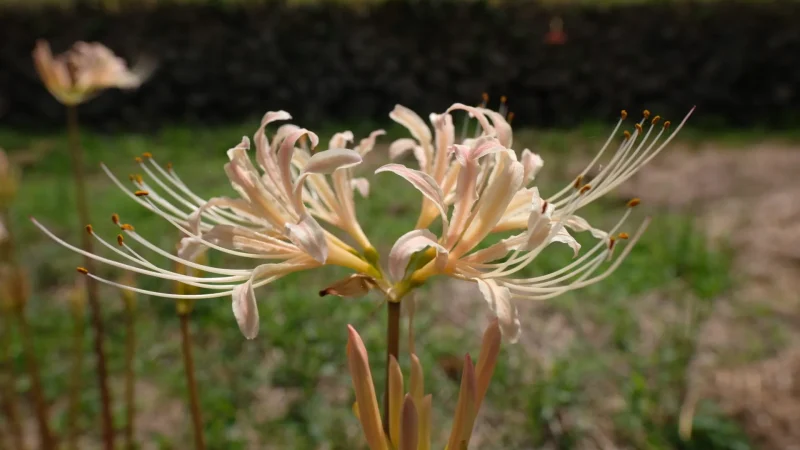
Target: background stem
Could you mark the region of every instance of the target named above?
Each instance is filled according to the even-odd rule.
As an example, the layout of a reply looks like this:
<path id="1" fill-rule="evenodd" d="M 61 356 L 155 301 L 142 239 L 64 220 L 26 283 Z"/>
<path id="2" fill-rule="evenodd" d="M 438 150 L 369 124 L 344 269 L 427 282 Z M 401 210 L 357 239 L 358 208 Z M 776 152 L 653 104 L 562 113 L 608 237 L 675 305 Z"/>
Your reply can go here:
<path id="1" fill-rule="evenodd" d="M 389 363 L 392 356 L 399 361 L 398 355 L 399 351 L 401 303 L 398 301 L 392 301 L 387 301 L 388 309 L 387 334 L 386 377 L 384 395 L 384 402 L 383 420 L 384 430 L 387 435 L 389 434 L 389 412 L 390 408 L 389 401 Z"/>
<path id="2" fill-rule="evenodd" d="M 205 443 L 203 431 L 203 427 L 196 382 L 194 374 L 194 365 L 192 353 L 191 337 L 189 330 L 189 312 L 179 312 L 181 326 L 182 348 L 183 358 L 189 396 L 195 443 L 195 449 L 200 450 L 205 450 Z"/>
<path id="3" fill-rule="evenodd" d="M 107 380 L 107 369 L 103 345 L 104 333 L 97 284 L 92 278 L 86 278 L 87 297 L 90 308 L 91 320 L 94 331 L 94 351 L 96 356 L 98 385 L 100 390 L 101 404 L 102 434 L 105 450 L 114 450 L 114 430 L 111 409 L 111 398 Z M 80 140 L 77 109 L 75 105 L 67 106 L 67 125 L 71 163 L 76 193 L 76 204 L 78 216 L 82 226 L 89 224 L 90 220 L 87 206 L 83 155 Z M 82 248 L 88 252 L 92 253 L 92 245 L 91 238 L 88 233 L 82 232 Z M 84 266 L 89 272 L 93 272 L 93 261 L 89 258 L 84 256 Z"/>
<path id="4" fill-rule="evenodd" d="M 134 437 L 135 411 L 135 371 L 134 366 L 136 337 L 135 332 L 135 314 L 136 314 L 133 295 L 132 294 L 128 297 L 124 298 L 126 310 L 126 328 L 125 365 L 125 393 L 126 415 L 126 424 L 124 432 L 125 450 L 134 450 L 135 446 Z"/>
<path id="5" fill-rule="evenodd" d="M 35 412 L 40 434 L 40 448 L 45 449 L 54 449 L 56 444 L 48 423 L 48 406 L 43 392 L 36 350 L 33 345 L 33 340 L 29 324 L 26 317 L 23 305 L 16 305 L 17 317 L 17 321 L 20 331 L 24 354 L 30 380 Z"/>
<path id="6" fill-rule="evenodd" d="M 83 374 L 83 367 L 84 351 L 83 347 L 85 322 L 83 314 L 76 310 L 73 314 L 74 318 L 73 349 L 73 365 L 71 375 L 69 395 L 67 410 L 67 449 L 72 450 L 78 450 L 77 442 L 78 434 L 78 417 L 80 413 L 80 407 L 81 389 Z"/>
<path id="7" fill-rule="evenodd" d="M 3 322 L 0 331 L 0 364 L 7 369 L 7 373 L 0 374 L 0 407 L 5 417 L 12 447 L 11 448 L 22 450 L 26 450 L 27 448 L 24 441 L 19 412 L 17 406 L 16 399 L 14 370 L 8 352 L 11 345 L 11 318 L 4 312 Z"/>

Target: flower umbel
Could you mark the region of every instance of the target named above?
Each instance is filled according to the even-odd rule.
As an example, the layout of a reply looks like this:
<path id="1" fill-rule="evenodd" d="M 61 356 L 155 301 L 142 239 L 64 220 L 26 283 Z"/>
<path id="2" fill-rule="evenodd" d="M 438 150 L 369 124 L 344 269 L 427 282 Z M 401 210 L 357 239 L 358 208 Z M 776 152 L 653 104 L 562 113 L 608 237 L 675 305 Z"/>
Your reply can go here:
<path id="1" fill-rule="evenodd" d="M 432 276 L 442 274 L 475 282 L 494 313 L 498 316 L 504 335 L 513 342 L 519 337 L 520 325 L 513 299 L 543 300 L 601 281 L 616 269 L 641 235 L 649 220 L 645 221 L 632 237 L 619 230 L 639 201 L 634 198 L 617 224 L 607 231 L 594 228 L 576 212 L 621 184 L 664 149 L 691 115 L 691 110 L 672 134 L 668 132 L 671 124 L 645 110 L 642 120 L 634 124 L 632 132 L 626 131 L 616 152 L 589 184 L 582 180 L 597 165 L 628 115 L 624 110 L 616 127 L 596 157 L 574 181 L 552 196 L 543 198 L 536 187 L 528 187 L 544 164 L 541 157 L 525 149 L 519 159 L 512 149 L 512 130 L 504 115 L 485 108 L 454 104 L 442 115 L 430 115 L 437 133 L 435 153 L 430 140 L 430 133 L 420 118 L 409 110 L 398 106 L 393 113 L 396 121 L 400 110 L 406 126 L 419 144 L 420 171 L 397 164 L 384 165 L 376 172 L 394 172 L 408 181 L 426 197 L 417 228 L 398 239 L 389 256 L 389 272 L 395 282 L 395 296 L 400 297 Z M 572 247 L 576 260 L 552 273 L 526 278 L 514 278 L 516 274 L 526 267 L 549 245 L 556 241 Z M 479 129 L 475 138 L 464 138 L 460 144 L 454 144 L 451 112 L 462 110 L 478 121 Z M 588 231 L 600 241 L 578 258 L 580 245 L 567 230 Z M 517 232 L 495 244 L 480 248 L 480 244 L 491 234 Z M 439 237 L 426 229 L 437 217 L 441 217 L 442 231 Z M 607 266 L 620 240 L 630 240 L 620 255 Z M 669 137 L 660 142 L 666 132 Z"/>
<path id="2" fill-rule="evenodd" d="M 254 138 L 260 172 L 252 162 L 248 153 L 250 142 L 246 137 L 227 153 L 230 161 L 225 165 L 225 171 L 239 198 L 218 197 L 205 200 L 191 191 L 169 164 L 165 169 L 148 153 L 136 159 L 145 176 L 131 175 L 132 188 L 127 187 L 107 167 L 101 166 L 111 180 L 132 199 L 169 222 L 184 235 L 176 254 L 163 250 L 137 233 L 132 225 L 125 223 L 115 213 L 111 220 L 121 229 L 114 244 L 104 240 L 87 224 L 86 231 L 117 257 L 112 259 L 87 252 L 60 239 L 33 218 L 34 224 L 52 238 L 69 249 L 100 262 L 144 275 L 177 282 L 209 291 L 203 294 L 190 289 L 182 293 L 167 293 L 140 289 L 102 278 L 80 267 L 80 272 L 100 282 L 152 296 L 188 300 L 232 296 L 234 316 L 246 338 L 254 338 L 258 331 L 258 314 L 254 290 L 288 274 L 329 264 L 346 267 L 366 277 L 380 277 L 380 271 L 364 256 L 322 227 L 315 218 L 332 224 L 351 235 L 367 253 L 372 247 L 358 225 L 353 206 L 353 190 L 364 187 L 352 179 L 349 169 L 362 161 L 362 155 L 371 149 L 378 132 L 374 133 L 355 149 L 346 148 L 347 139 L 338 134 L 330 144 L 338 147 L 312 154 L 307 150 L 295 145 L 310 140 L 312 150 L 318 143 L 317 134 L 290 124 L 280 127 L 270 143 L 263 130 L 272 122 L 291 119 L 290 115 L 283 111 L 266 113 Z M 208 248 L 254 262 L 251 268 L 237 269 L 217 267 L 199 262 L 200 257 Z M 203 272 L 203 276 L 187 271 L 159 267 L 129 245 L 129 241 L 187 268 Z M 325 175 L 331 175 L 334 185 L 330 185 Z"/>
<path id="3" fill-rule="evenodd" d="M 128 68 L 125 62 L 106 47 L 99 43 L 76 42 L 67 52 L 54 57 L 48 43 L 39 39 L 33 52 L 33 58 L 37 72 L 50 93 L 60 102 L 65 105 L 77 105 L 92 98 L 103 90 L 110 88 L 132 89 L 141 85 L 150 75 L 155 68 L 151 60 L 145 60 L 132 69 Z"/>

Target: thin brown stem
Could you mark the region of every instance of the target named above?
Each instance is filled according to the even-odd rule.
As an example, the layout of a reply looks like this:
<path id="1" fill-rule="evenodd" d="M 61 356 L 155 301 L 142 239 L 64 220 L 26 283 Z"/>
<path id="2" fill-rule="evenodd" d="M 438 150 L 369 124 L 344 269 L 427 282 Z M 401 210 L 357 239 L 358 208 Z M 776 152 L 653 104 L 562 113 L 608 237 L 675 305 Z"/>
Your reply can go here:
<path id="1" fill-rule="evenodd" d="M 108 385 L 106 360 L 103 346 L 104 332 L 97 283 L 92 279 L 87 279 L 87 297 L 90 309 L 92 326 L 94 330 L 94 351 L 96 356 L 98 385 L 101 399 L 102 434 L 105 450 L 114 450 L 114 428 L 111 410 L 111 397 Z M 67 106 L 67 124 L 71 162 L 76 193 L 76 204 L 78 216 L 82 227 L 90 223 L 86 194 L 83 153 L 80 143 L 77 106 Z M 82 233 L 82 248 L 88 252 L 92 253 L 92 241 L 88 233 Z M 84 266 L 89 272 L 93 272 L 93 262 L 89 257 L 84 257 Z"/>
<path id="2" fill-rule="evenodd" d="M 74 322 L 74 326 L 72 352 L 73 364 L 71 374 L 70 386 L 67 410 L 67 449 L 72 450 L 78 450 L 78 417 L 80 413 L 80 404 L 83 376 L 83 369 L 84 351 L 83 347 L 85 322 L 83 313 L 76 308 L 73 312 Z"/>
<path id="3" fill-rule="evenodd" d="M 399 301 L 392 301 L 388 301 L 387 342 L 386 371 L 386 381 L 384 393 L 384 404 L 383 419 L 384 431 L 388 437 L 389 431 L 389 413 L 390 409 L 389 400 L 389 370 L 391 356 L 399 360 L 398 356 L 399 352 L 400 328 L 401 304 Z"/>
<path id="4" fill-rule="evenodd" d="M 5 320 L 0 331 L 0 353 L 0 364 L 7 369 L 7 373 L 0 374 L 0 406 L 5 417 L 12 447 L 11 448 L 23 450 L 27 449 L 24 441 L 19 412 L 17 407 L 16 400 L 17 396 L 14 390 L 15 382 L 15 374 L 8 354 L 11 344 L 11 321 L 5 311 L 3 312 Z"/>
<path id="5" fill-rule="evenodd" d="M 49 415 L 48 406 L 44 394 L 42 386 L 38 360 L 36 356 L 36 350 L 33 344 L 33 336 L 23 307 L 20 305 L 16 308 L 17 314 L 17 322 L 20 332 L 27 369 L 31 384 L 31 391 L 33 396 L 35 413 L 40 436 L 40 448 L 49 450 L 55 448 L 56 442 L 50 429 L 48 419 Z"/>
<path id="6" fill-rule="evenodd" d="M 133 295 L 125 298 L 126 316 L 126 328 L 125 365 L 125 391 L 126 413 L 126 424 L 124 432 L 125 446 L 125 450 L 132 450 L 135 448 L 134 435 L 135 411 L 135 378 L 134 361 L 136 345 L 135 322 L 135 311 Z"/>
<path id="7" fill-rule="evenodd" d="M 195 377 L 195 371 L 192 353 L 191 337 L 189 329 L 189 312 L 179 312 L 181 328 L 183 358 L 188 390 L 193 427 L 195 444 L 196 450 L 205 450 L 205 444 L 199 399 Z"/>

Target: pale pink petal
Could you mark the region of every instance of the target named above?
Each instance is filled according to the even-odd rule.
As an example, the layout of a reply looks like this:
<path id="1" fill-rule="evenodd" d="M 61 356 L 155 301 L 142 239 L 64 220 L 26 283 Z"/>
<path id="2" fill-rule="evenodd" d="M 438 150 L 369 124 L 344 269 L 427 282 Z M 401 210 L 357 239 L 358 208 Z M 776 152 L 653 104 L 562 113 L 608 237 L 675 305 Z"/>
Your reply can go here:
<path id="1" fill-rule="evenodd" d="M 389 115 L 391 119 L 407 128 L 415 139 L 422 145 L 430 144 L 432 138 L 430 130 L 423 120 L 413 111 L 401 105 L 396 105 L 394 109 Z"/>
<path id="2" fill-rule="evenodd" d="M 496 139 L 487 137 L 488 138 L 480 138 L 476 141 L 476 145 L 471 151 L 470 157 L 475 160 L 478 160 L 487 155 L 509 150 L 502 145 Z M 509 156 L 513 155 L 513 160 L 517 156 L 512 152 L 507 152 Z"/>
<path id="3" fill-rule="evenodd" d="M 472 115 L 479 123 L 487 135 L 494 135 L 495 131 L 480 109 L 474 107 L 459 103 L 455 103 L 449 107 L 446 111 L 447 114 L 455 110 L 462 110 L 466 111 Z"/>
<path id="4" fill-rule="evenodd" d="M 328 253 L 327 243 L 324 230 L 314 218 L 310 214 L 305 214 L 297 224 L 286 223 L 286 234 L 295 245 L 303 250 L 314 259 L 318 262 L 324 264 L 327 259 Z"/>
<path id="5" fill-rule="evenodd" d="M 385 129 L 374 130 L 367 138 L 362 139 L 356 149 L 363 157 L 373 149 L 378 136 L 386 135 Z"/>
<path id="6" fill-rule="evenodd" d="M 291 115 L 285 111 L 269 111 L 263 117 L 259 128 L 254 135 L 254 141 L 256 148 L 256 158 L 258 162 L 271 179 L 277 175 L 277 164 L 269 142 L 264 131 L 270 123 L 281 120 L 291 120 Z"/>
<path id="7" fill-rule="evenodd" d="M 544 161 L 539 155 L 534 153 L 527 149 L 524 149 L 522 153 L 521 160 L 525 170 L 524 173 L 524 178 L 523 185 L 528 185 L 535 177 L 544 165 Z"/>
<path id="8" fill-rule="evenodd" d="M 330 139 L 329 144 L 329 149 L 338 148 L 346 148 L 348 142 L 353 142 L 354 136 L 351 131 L 346 131 L 337 133 Z"/>
<path id="9" fill-rule="evenodd" d="M 388 265 L 390 274 L 393 280 L 398 281 L 402 279 L 413 254 L 432 246 L 437 252 L 435 263 L 438 269 L 442 271 L 447 262 L 448 253 L 446 249 L 437 243 L 436 236 L 428 230 L 422 229 L 420 230 L 414 230 L 405 234 L 398 239 L 390 251 Z"/>
<path id="10" fill-rule="evenodd" d="M 458 250 L 454 252 L 460 256 L 474 247 L 486 237 L 501 219 L 513 197 L 522 185 L 523 168 L 521 164 L 511 158 L 509 152 L 504 152 L 498 161 L 497 174 L 493 181 L 489 184 L 481 195 L 476 206 L 477 212 L 465 232 L 461 241 L 458 245 Z"/>
<path id="11" fill-rule="evenodd" d="M 428 174 L 418 170 L 411 169 L 405 166 L 398 164 L 387 164 L 376 170 L 375 173 L 392 172 L 402 177 L 408 181 L 436 206 L 441 215 L 444 227 L 444 233 L 446 233 L 448 221 L 447 220 L 446 206 L 444 205 L 443 196 L 441 189 L 434 179 Z"/>
<path id="12" fill-rule="evenodd" d="M 408 138 L 402 138 L 396 140 L 390 144 L 389 149 L 389 155 L 391 160 L 397 159 L 418 145 L 418 144 L 414 139 Z"/>
<path id="13" fill-rule="evenodd" d="M 271 153 L 274 155 L 277 154 L 279 145 L 283 142 L 284 139 L 295 131 L 301 129 L 297 125 L 291 124 L 285 124 L 280 126 L 273 137 L 270 145 L 271 149 Z"/>
<path id="14" fill-rule="evenodd" d="M 355 178 L 350 181 L 352 188 L 360 193 L 361 196 L 365 198 L 369 196 L 370 188 L 369 181 L 365 178 Z"/>
<path id="15" fill-rule="evenodd" d="M 502 114 L 488 109 L 480 109 L 484 114 L 488 115 L 491 120 L 496 133 L 497 138 L 502 145 L 508 148 L 512 148 L 513 136 L 512 129 L 510 125 L 503 116 Z"/>
<path id="16" fill-rule="evenodd" d="M 308 173 L 315 173 L 326 174 L 331 173 L 338 169 L 350 168 L 361 163 L 362 159 L 361 155 L 354 150 L 343 148 L 333 148 L 328 150 L 314 154 L 308 161 L 302 171 Z"/>
<path id="17" fill-rule="evenodd" d="M 260 268 L 256 268 L 248 281 L 234 288 L 232 294 L 232 309 L 238 325 L 246 339 L 253 339 L 257 336 L 259 329 L 259 316 L 253 286 L 253 278 Z"/>
<path id="18" fill-rule="evenodd" d="M 497 317 L 503 335 L 511 343 L 517 342 L 521 333 L 521 326 L 516 306 L 511 302 L 511 294 L 508 288 L 499 285 L 493 280 L 484 280 L 480 278 L 476 279 L 480 291 L 492 311 Z"/>
<path id="19" fill-rule="evenodd" d="M 452 115 L 448 114 L 430 114 L 430 121 L 435 130 L 436 148 L 436 152 L 433 169 L 433 175 L 436 180 L 441 183 L 446 173 L 449 160 L 449 150 L 455 141 L 455 131 L 453 123 Z"/>
<path id="20" fill-rule="evenodd" d="M 292 195 L 293 187 L 291 169 L 291 163 L 294 152 L 295 144 L 302 136 L 307 135 L 311 142 L 311 148 L 316 147 L 320 141 L 316 134 L 308 130 L 301 128 L 290 133 L 283 141 L 278 152 L 278 166 L 281 174 L 281 178 L 287 195 Z"/>
<path id="21" fill-rule="evenodd" d="M 581 217 L 575 215 L 571 215 L 565 222 L 566 226 L 578 232 L 589 231 L 592 235 L 594 237 L 598 239 L 604 239 L 608 237 L 608 233 L 604 231 L 597 228 L 592 227 L 586 220 Z"/>
<path id="22" fill-rule="evenodd" d="M 203 241 L 228 249 L 262 255 L 266 258 L 285 258 L 299 251 L 294 245 L 263 233 L 237 226 L 227 225 L 215 225 L 211 230 L 201 235 L 202 240 L 195 237 L 186 237 L 181 239 L 177 255 L 183 259 L 196 260 L 208 246 Z"/>
<path id="23" fill-rule="evenodd" d="M 244 157 L 246 158 L 246 151 L 250 149 L 250 141 L 247 136 L 243 136 L 239 144 L 232 148 L 227 151 L 227 154 L 230 160 L 232 161 L 237 158 Z"/>
<path id="24" fill-rule="evenodd" d="M 549 203 L 540 197 L 537 189 L 536 189 L 531 200 L 530 212 L 527 221 L 526 241 L 520 250 L 530 251 L 537 247 L 546 241 L 550 235 L 552 224 L 552 215 L 555 208 L 553 204 Z"/>
<path id="25" fill-rule="evenodd" d="M 566 229 L 562 227 L 551 239 L 550 242 L 557 242 L 567 244 L 573 249 L 574 255 L 572 256 L 576 257 L 579 253 L 581 246 L 569 233 Z"/>
<path id="26" fill-rule="evenodd" d="M 256 224 L 260 224 L 265 226 L 269 226 L 269 222 L 265 221 L 253 210 L 251 206 L 247 201 L 240 199 L 232 199 L 225 197 L 216 197 L 209 200 L 193 212 L 188 218 L 189 228 L 195 234 L 200 233 L 200 226 L 203 215 L 208 209 L 217 207 L 221 208 L 225 208 L 250 221 Z"/>

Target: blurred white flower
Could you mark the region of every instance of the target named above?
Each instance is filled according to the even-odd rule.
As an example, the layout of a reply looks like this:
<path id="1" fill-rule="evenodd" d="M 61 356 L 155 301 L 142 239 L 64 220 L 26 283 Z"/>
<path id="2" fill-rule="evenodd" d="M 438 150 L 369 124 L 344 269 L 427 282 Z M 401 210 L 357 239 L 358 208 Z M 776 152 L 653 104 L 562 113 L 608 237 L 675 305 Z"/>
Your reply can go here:
<path id="1" fill-rule="evenodd" d="M 544 163 L 539 156 L 524 150 L 520 162 L 511 148 L 511 128 L 500 113 L 455 103 L 441 116 L 432 115 L 432 121 L 441 134 L 435 156 L 436 163 L 431 166 L 427 157 L 419 158 L 421 171 L 390 163 L 376 172 L 394 172 L 407 180 L 424 195 L 426 203 L 435 214 L 433 218 L 421 217 L 417 228 L 424 228 L 439 216 L 442 222 L 442 232 L 438 237 L 426 229 L 416 229 L 399 238 L 389 255 L 389 272 L 396 283 L 396 295 L 401 296 L 434 275 L 441 274 L 477 282 L 480 291 L 498 317 L 505 336 L 513 342 L 519 337 L 520 325 L 512 299 L 547 299 L 602 280 L 616 269 L 643 232 L 647 222 L 642 225 L 618 258 L 601 271 L 604 262 L 610 260 L 617 241 L 629 238 L 628 234 L 617 232 L 630 214 L 630 207 L 616 225 L 606 231 L 591 227 L 587 221 L 575 215 L 576 211 L 618 186 L 661 151 L 688 119 L 689 115 L 663 143 L 658 142 L 669 126 L 669 121 L 654 134 L 660 117 L 649 120 L 649 111 L 634 127 L 633 133 L 626 132 L 617 152 L 588 185 L 583 183 L 584 177 L 599 161 L 627 115 L 624 111 L 614 131 L 597 156 L 574 182 L 547 199 L 541 197 L 537 187 L 526 187 Z M 571 247 L 577 260 L 552 273 L 530 278 L 514 278 L 516 274 L 529 265 L 545 247 L 554 242 L 564 243 Z M 453 144 L 451 111 L 464 110 L 478 121 L 482 130 L 478 137 Z M 429 135 L 418 116 L 401 106 L 393 113 L 396 120 L 407 125 L 421 148 L 419 155 L 429 154 Z M 580 246 L 567 230 L 589 231 L 600 241 L 578 259 Z M 521 231 L 484 248 L 478 248 L 490 234 L 513 231 Z M 628 207 L 636 206 L 639 200 L 633 199 Z"/>
<path id="2" fill-rule="evenodd" d="M 374 133 L 355 149 L 344 148 L 351 133 L 339 133 L 331 142 L 332 148 L 313 154 L 295 145 L 303 139 L 310 140 L 312 150 L 318 143 L 317 134 L 289 124 L 281 127 L 270 142 L 263 131 L 270 122 L 292 118 L 285 111 L 266 113 L 254 138 L 260 173 L 253 164 L 248 153 L 250 142 L 246 137 L 229 151 L 225 171 L 239 198 L 218 197 L 206 200 L 192 192 L 170 167 L 162 168 L 149 153 L 137 160 L 147 179 L 139 175 L 130 176 L 134 189 L 128 188 L 103 165 L 104 171 L 129 197 L 168 221 L 184 234 L 176 255 L 161 249 L 137 233 L 132 225 L 123 223 L 116 214 L 111 218 L 122 230 L 115 245 L 101 239 L 89 225 L 86 230 L 122 261 L 86 252 L 60 239 L 34 219 L 34 223 L 50 237 L 71 250 L 103 263 L 152 277 L 175 281 L 212 292 L 195 294 L 173 294 L 140 289 L 104 279 L 79 267 L 79 271 L 101 282 L 151 296 L 178 299 L 200 299 L 232 296 L 234 314 L 246 338 L 254 338 L 258 330 L 258 315 L 254 290 L 290 273 L 317 267 L 325 264 L 342 266 L 369 276 L 379 276 L 377 269 L 355 250 L 321 226 L 314 217 L 336 226 L 349 233 L 366 250 L 374 251 L 357 222 L 353 206 L 353 184 L 349 169 L 362 161 L 362 155 L 371 149 L 378 132 Z M 234 256 L 254 260 L 251 268 L 231 269 L 198 263 L 198 258 L 209 248 Z M 127 237 L 147 249 L 180 265 L 203 272 L 209 276 L 194 276 L 159 267 L 127 244 Z M 331 174 L 333 186 L 328 183 L 325 174 Z"/>
<path id="3" fill-rule="evenodd" d="M 151 60 L 145 59 L 132 69 L 128 68 L 125 61 L 115 55 L 110 49 L 99 43 L 76 42 L 67 52 L 54 57 L 48 43 L 43 40 L 38 40 L 33 53 L 33 57 L 36 69 L 42 81 L 53 96 L 61 103 L 67 105 L 75 105 L 85 102 L 103 90 L 111 88 L 133 89 L 141 85 L 151 74 L 156 66 Z"/>

